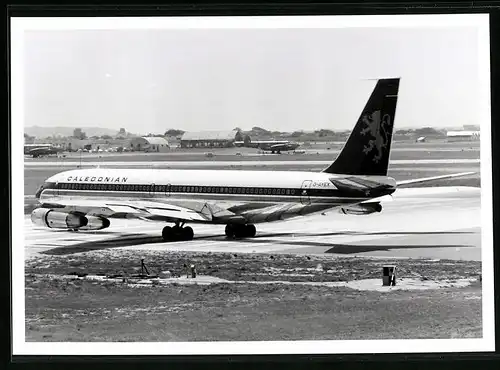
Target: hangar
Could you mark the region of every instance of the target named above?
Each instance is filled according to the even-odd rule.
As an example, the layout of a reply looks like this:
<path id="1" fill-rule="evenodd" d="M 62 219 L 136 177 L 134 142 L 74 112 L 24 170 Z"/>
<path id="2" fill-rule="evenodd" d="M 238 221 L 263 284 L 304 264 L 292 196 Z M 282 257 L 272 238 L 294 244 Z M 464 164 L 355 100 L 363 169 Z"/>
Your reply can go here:
<path id="1" fill-rule="evenodd" d="M 181 148 L 206 147 L 229 147 L 233 146 L 234 142 L 241 138 L 241 133 L 237 130 L 233 130 L 229 131 L 213 131 L 191 132 L 185 132 L 181 139 Z"/>
<path id="2" fill-rule="evenodd" d="M 448 131 L 447 134 L 447 142 L 468 141 L 479 140 L 480 138 L 480 131 L 468 131 L 462 130 L 464 131 Z"/>
<path id="3" fill-rule="evenodd" d="M 165 138 L 161 137 L 137 137 L 130 140 L 130 145 L 131 149 L 136 151 L 153 152 L 165 152 L 169 150 L 169 146 L 168 142 Z"/>

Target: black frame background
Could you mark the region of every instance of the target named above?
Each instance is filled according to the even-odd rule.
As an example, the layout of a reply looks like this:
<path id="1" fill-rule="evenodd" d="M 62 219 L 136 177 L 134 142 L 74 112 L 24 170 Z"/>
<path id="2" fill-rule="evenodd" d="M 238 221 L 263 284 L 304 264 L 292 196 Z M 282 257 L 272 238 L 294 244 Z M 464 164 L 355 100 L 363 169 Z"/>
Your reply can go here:
<path id="1" fill-rule="evenodd" d="M 500 2 L 491 1 L 461 2 L 436 1 L 432 2 L 385 2 L 375 1 L 353 2 L 299 2 L 295 1 L 281 2 L 246 2 L 228 3 L 200 1 L 186 3 L 180 2 L 102 5 L 98 2 L 90 3 L 61 4 L 11 3 L 5 7 L 4 17 L 6 34 L 4 38 L 6 45 L 4 57 L 6 76 L 5 84 L 7 121 L 3 126 L 2 147 L 8 151 L 3 157 L 7 162 L 9 182 L 2 182 L 1 191 L 4 206 L 1 210 L 1 224 L 8 227 L 3 233 L 2 284 L 1 295 L 4 309 L 0 323 L 1 332 L 6 340 L 2 341 L 2 362 L 6 368 L 26 368 L 77 369 L 117 367 L 121 369 L 170 368 L 255 368 L 266 369 L 271 368 L 302 369 L 306 367 L 337 369 L 393 368 L 418 369 L 431 367 L 442 368 L 470 368 L 474 366 L 495 369 L 500 368 L 499 292 L 500 254 L 494 247 L 495 297 L 495 327 L 497 353 L 468 353 L 341 355 L 299 355 L 209 356 L 107 356 L 100 357 L 86 356 L 12 356 L 11 339 L 11 254 L 11 220 L 10 210 L 12 205 L 10 197 L 11 184 L 10 141 L 10 17 L 40 17 L 167 16 L 231 16 L 314 15 L 443 14 L 490 13 L 491 120 L 493 192 L 493 211 L 495 220 L 499 214 L 500 145 L 494 143 L 500 143 L 500 80 L 499 76 L 500 56 Z M 494 245 L 498 237 L 498 226 L 494 223 Z"/>

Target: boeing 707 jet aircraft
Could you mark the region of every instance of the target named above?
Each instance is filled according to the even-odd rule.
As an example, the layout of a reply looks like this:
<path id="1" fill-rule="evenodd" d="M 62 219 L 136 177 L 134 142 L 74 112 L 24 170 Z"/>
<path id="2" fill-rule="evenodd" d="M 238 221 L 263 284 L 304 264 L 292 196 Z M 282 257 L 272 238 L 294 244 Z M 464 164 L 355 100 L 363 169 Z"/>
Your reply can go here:
<path id="1" fill-rule="evenodd" d="M 52 176 L 41 186 L 36 195 L 41 206 L 32 212 L 31 219 L 34 224 L 46 227 L 73 230 L 98 230 L 110 227 L 110 218 L 133 218 L 174 224 L 163 228 L 162 235 L 165 241 L 192 240 L 194 229 L 184 224 L 208 223 L 225 225 L 225 233 L 228 238 L 254 237 L 256 233 L 255 224 L 282 220 L 338 208 L 342 213 L 357 214 L 367 214 L 381 211 L 380 198 L 392 194 L 398 185 L 463 175 L 457 174 L 398 182 L 387 175 L 400 78 L 379 79 L 342 151 L 331 165 L 321 172 L 273 171 L 137 169 L 104 169 L 100 168 L 69 170 Z"/>

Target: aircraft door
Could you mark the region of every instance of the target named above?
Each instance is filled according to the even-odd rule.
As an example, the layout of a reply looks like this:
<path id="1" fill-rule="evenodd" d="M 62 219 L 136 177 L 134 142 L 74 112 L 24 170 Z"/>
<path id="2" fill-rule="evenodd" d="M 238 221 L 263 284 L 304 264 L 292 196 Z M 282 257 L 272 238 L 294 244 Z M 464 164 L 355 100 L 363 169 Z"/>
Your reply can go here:
<path id="1" fill-rule="evenodd" d="M 310 194 L 309 194 L 312 182 L 312 180 L 307 180 L 303 181 L 300 191 L 300 199 L 301 203 L 307 205 L 311 203 L 310 198 Z"/>
<path id="2" fill-rule="evenodd" d="M 169 197 L 170 195 L 171 189 L 171 185 L 169 182 L 165 187 L 165 191 L 164 193 L 165 197 Z"/>

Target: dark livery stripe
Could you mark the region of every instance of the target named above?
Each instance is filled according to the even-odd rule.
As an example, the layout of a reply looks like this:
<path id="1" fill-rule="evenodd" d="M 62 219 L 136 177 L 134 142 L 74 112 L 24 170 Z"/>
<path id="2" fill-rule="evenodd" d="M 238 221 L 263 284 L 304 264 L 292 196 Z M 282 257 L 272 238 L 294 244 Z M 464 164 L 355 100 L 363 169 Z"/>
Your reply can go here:
<path id="1" fill-rule="evenodd" d="M 104 192 L 108 191 L 117 192 L 140 192 L 174 194 L 194 194 L 241 195 L 268 195 L 300 197 L 300 196 L 317 197 L 376 197 L 392 193 L 385 184 L 375 188 L 356 188 L 347 186 L 344 184 L 336 184 L 339 189 L 303 188 L 235 187 L 217 186 L 175 185 L 139 184 L 109 183 L 90 183 L 62 182 L 60 183 L 46 183 L 43 189 L 71 190 Z"/>

